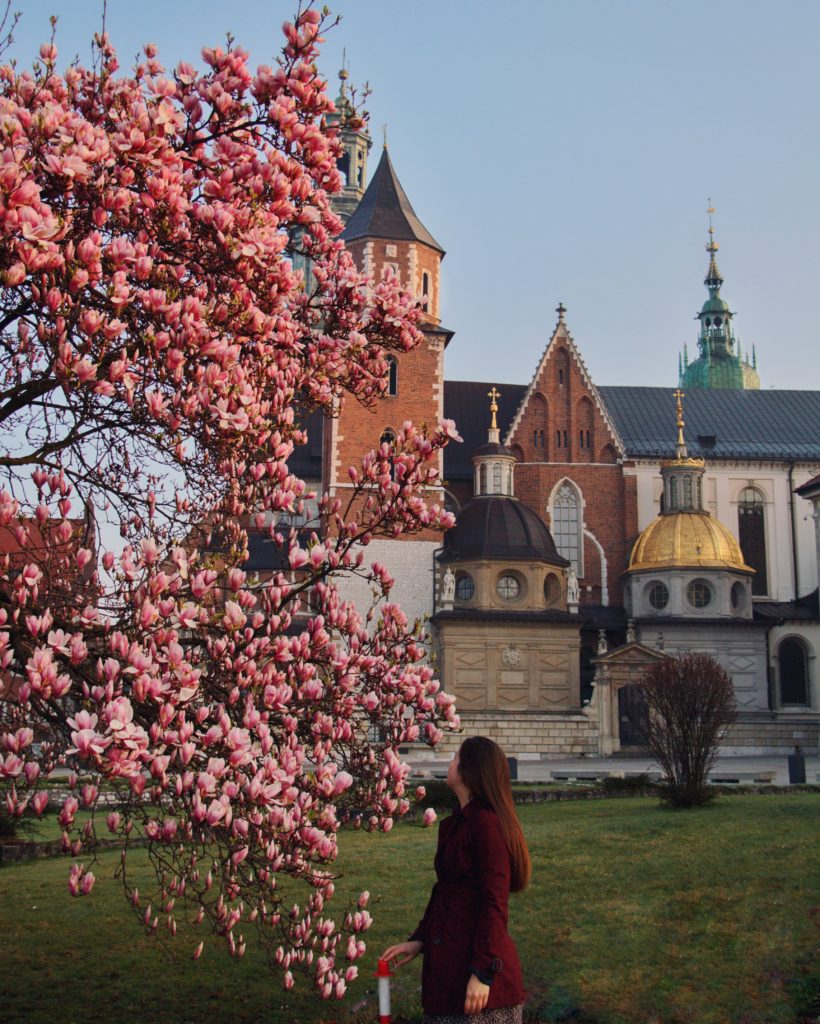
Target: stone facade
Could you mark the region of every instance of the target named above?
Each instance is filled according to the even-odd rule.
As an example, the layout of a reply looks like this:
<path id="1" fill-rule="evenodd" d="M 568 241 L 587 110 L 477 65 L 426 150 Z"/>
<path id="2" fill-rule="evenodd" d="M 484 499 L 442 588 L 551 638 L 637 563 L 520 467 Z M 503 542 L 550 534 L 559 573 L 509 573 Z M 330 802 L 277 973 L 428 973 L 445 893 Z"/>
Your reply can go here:
<path id="1" fill-rule="evenodd" d="M 496 741 L 508 756 L 524 761 L 573 756 L 596 756 L 599 752 L 597 725 L 589 713 L 582 711 L 558 714 L 487 711 L 469 712 L 461 713 L 462 731 L 460 735 L 447 734 L 436 749 L 436 757 L 449 760 L 464 738 L 471 735 L 485 735 Z"/>

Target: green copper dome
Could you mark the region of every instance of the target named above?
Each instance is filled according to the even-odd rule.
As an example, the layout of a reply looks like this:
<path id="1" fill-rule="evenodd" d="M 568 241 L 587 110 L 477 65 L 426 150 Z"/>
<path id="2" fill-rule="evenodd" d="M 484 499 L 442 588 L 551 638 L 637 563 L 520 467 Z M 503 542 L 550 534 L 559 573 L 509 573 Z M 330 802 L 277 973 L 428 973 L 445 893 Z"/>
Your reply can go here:
<path id="1" fill-rule="evenodd" d="M 715 296 L 708 298 L 701 308 L 701 315 L 706 314 L 724 314 L 731 316 L 728 303 L 720 297 Z"/>
<path id="2" fill-rule="evenodd" d="M 716 262 L 717 244 L 714 240 L 710 209 L 709 240 L 706 246 L 710 259 L 704 283 L 710 293 L 696 318 L 701 322 L 698 341 L 699 357 L 690 364 L 685 349 L 683 360 L 679 360 L 679 382 L 681 387 L 686 389 L 697 388 L 760 389 L 760 381 L 756 366 L 756 359 L 751 363 L 740 355 L 740 347 L 734 336 L 732 321 L 734 314 L 720 294 L 723 278 Z"/>

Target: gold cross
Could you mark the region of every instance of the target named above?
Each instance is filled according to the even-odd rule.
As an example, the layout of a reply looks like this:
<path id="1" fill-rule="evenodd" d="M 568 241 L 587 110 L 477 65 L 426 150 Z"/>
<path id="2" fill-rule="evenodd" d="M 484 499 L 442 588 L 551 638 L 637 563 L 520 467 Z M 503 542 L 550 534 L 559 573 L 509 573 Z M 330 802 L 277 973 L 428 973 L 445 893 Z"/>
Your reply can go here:
<path id="1" fill-rule="evenodd" d="M 498 429 L 497 427 L 496 414 L 498 410 L 497 399 L 501 396 L 494 385 L 488 395 L 491 399 L 491 403 L 490 410 L 492 414 L 491 429 Z"/>
<path id="2" fill-rule="evenodd" d="M 678 446 L 683 446 L 684 442 L 683 429 L 684 425 L 683 415 L 682 400 L 686 394 L 679 388 L 673 392 L 673 396 L 676 400 L 676 406 L 678 435 L 677 442 Z"/>

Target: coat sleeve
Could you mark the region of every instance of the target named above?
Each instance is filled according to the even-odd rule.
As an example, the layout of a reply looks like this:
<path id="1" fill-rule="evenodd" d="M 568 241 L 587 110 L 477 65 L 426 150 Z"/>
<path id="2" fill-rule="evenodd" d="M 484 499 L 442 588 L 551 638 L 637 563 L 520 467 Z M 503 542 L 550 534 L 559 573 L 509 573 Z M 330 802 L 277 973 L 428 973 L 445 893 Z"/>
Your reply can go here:
<path id="1" fill-rule="evenodd" d="M 413 933 L 409 936 L 408 941 L 425 941 L 425 933 L 427 924 L 438 886 L 438 881 L 434 885 L 422 918 Z M 448 817 L 439 825 L 437 840 L 437 856 L 446 841 L 447 836 L 452 826 L 452 818 Z"/>
<path id="2" fill-rule="evenodd" d="M 433 888 L 422 918 L 412 934 L 408 937 L 408 941 L 418 941 L 425 942 L 426 925 L 436 893 L 437 882 Z"/>
<path id="3" fill-rule="evenodd" d="M 473 942 L 471 967 L 483 975 L 493 975 L 503 969 L 502 953 L 507 933 L 508 903 L 511 874 L 510 857 L 495 812 L 485 810 L 474 822 L 474 849 L 479 875 L 479 914 Z"/>

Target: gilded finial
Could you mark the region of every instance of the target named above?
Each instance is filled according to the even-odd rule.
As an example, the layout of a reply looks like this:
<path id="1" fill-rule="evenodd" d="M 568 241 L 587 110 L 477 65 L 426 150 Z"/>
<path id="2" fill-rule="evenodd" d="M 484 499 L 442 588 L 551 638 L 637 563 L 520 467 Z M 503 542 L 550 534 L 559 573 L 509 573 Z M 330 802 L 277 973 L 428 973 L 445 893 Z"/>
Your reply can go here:
<path id="1" fill-rule="evenodd" d="M 491 413 L 491 421 L 490 430 L 498 430 L 497 420 L 496 415 L 498 411 L 497 399 L 499 398 L 501 393 L 493 386 L 488 395 L 491 399 L 490 409 Z"/>
<path id="2" fill-rule="evenodd" d="M 349 75 L 346 64 L 346 49 L 343 50 L 342 66 L 338 74 L 341 83 L 340 88 L 340 96 L 346 99 L 346 85 Z"/>
<path id="3" fill-rule="evenodd" d="M 388 147 L 388 127 L 386 123 L 382 126 L 383 136 L 383 148 L 386 150 Z"/>
<path id="4" fill-rule="evenodd" d="M 712 222 L 712 215 L 716 212 L 714 207 L 712 206 L 711 199 L 708 199 L 707 213 L 709 218 L 709 225 L 708 230 L 709 236 L 709 240 L 706 246 L 707 251 L 713 254 L 719 249 L 719 245 L 714 240 L 714 230 Z"/>
<path id="5" fill-rule="evenodd" d="M 676 400 L 677 432 L 676 454 L 678 458 L 686 458 L 687 456 L 684 435 L 684 429 L 685 423 L 683 417 L 683 406 L 682 401 L 686 394 L 678 387 L 673 393 L 673 396 Z"/>

